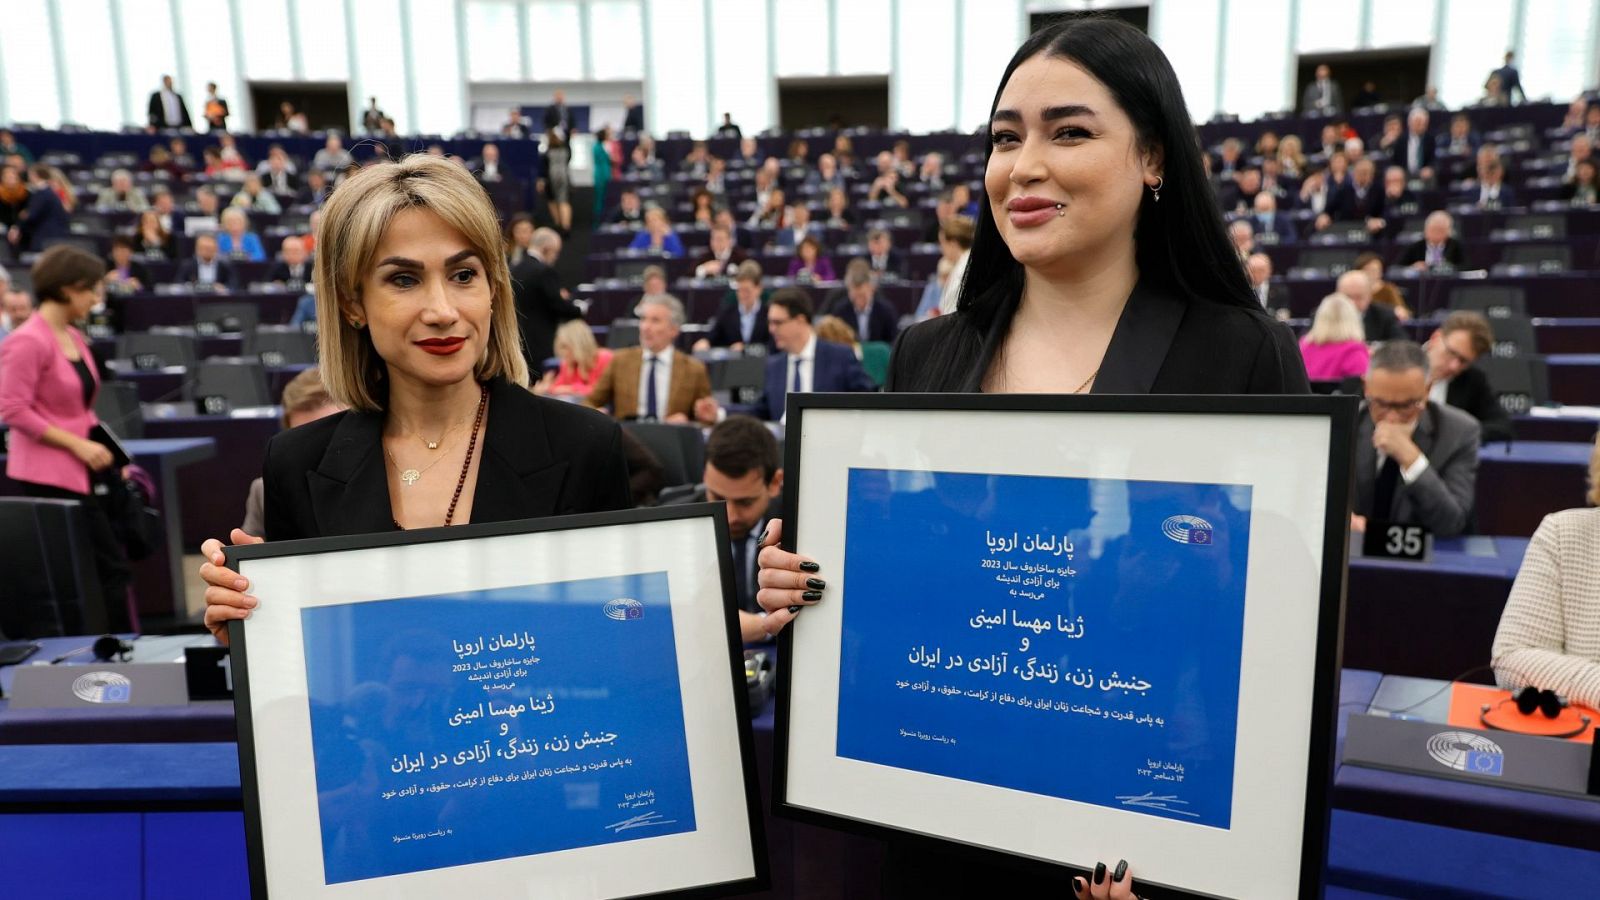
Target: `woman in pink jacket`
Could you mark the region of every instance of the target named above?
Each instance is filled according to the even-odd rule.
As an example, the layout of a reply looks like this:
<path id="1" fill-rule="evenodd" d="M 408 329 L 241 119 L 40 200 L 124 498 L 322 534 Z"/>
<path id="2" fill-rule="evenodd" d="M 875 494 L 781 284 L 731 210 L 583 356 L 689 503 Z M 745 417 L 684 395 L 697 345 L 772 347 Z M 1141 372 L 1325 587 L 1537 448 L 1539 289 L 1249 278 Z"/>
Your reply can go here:
<path id="1" fill-rule="evenodd" d="M 1340 381 L 1347 377 L 1364 375 L 1368 367 L 1369 353 L 1365 341 L 1361 314 L 1344 294 L 1334 293 L 1325 297 L 1316 311 L 1311 328 L 1300 344 L 1308 376 L 1312 381 Z"/>
<path id="2" fill-rule="evenodd" d="M 78 500 L 87 510 L 99 577 L 105 595 L 109 627 L 114 631 L 132 630 L 127 589 L 129 578 L 126 555 L 92 486 L 96 473 L 107 473 L 114 461 L 109 448 L 89 438 L 97 422 L 92 406 L 101 382 L 85 337 L 71 324 L 86 318 L 92 308 L 103 300 L 105 266 L 99 258 L 75 247 L 60 245 L 46 250 L 32 267 L 32 282 L 40 309 L 0 343 L 0 418 L 11 428 L 6 474 L 33 497 Z"/>

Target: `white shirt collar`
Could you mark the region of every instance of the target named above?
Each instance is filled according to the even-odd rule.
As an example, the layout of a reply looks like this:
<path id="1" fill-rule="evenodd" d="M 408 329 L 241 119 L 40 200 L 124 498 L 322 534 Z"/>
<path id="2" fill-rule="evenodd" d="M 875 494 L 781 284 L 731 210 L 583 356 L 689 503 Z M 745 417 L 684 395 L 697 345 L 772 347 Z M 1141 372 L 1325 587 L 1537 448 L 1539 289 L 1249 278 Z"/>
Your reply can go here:
<path id="1" fill-rule="evenodd" d="M 814 360 L 817 343 L 817 335 L 813 332 L 804 348 L 798 355 L 799 360 L 808 362 Z"/>
<path id="2" fill-rule="evenodd" d="M 670 344 L 668 347 L 653 355 L 663 364 L 670 366 L 673 360 L 674 349 Z M 653 352 L 645 348 L 641 347 L 644 355 L 643 358 L 647 363 Z"/>

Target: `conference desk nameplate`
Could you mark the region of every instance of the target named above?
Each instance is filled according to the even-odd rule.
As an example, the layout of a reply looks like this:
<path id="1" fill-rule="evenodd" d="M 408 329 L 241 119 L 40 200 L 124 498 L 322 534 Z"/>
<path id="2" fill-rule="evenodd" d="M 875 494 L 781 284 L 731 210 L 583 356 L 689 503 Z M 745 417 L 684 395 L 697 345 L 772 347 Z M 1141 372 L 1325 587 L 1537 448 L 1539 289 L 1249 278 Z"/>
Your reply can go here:
<path id="1" fill-rule="evenodd" d="M 98 663 L 91 665 L 32 665 L 19 667 L 15 672 L 10 704 L 13 709 L 62 708 L 98 708 L 170 706 L 187 704 L 189 700 L 185 667 L 171 662 L 151 663 Z"/>
<path id="2" fill-rule="evenodd" d="M 1344 764 L 1571 796 L 1600 799 L 1588 794 L 1594 745 L 1539 736 L 1376 715 L 1350 715 L 1343 751 Z"/>

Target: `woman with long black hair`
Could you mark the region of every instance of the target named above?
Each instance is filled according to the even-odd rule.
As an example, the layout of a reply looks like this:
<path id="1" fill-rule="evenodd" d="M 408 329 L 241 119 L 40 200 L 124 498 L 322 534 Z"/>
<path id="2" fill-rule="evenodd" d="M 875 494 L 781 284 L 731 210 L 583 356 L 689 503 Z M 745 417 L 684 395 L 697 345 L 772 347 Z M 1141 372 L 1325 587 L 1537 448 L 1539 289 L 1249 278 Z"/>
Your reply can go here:
<path id="1" fill-rule="evenodd" d="M 1309 384 L 1291 331 L 1261 311 L 1226 233 L 1176 75 L 1164 54 L 1144 33 L 1111 18 L 1085 18 L 1038 30 L 1019 48 L 1003 74 L 991 111 L 984 188 L 974 241 L 955 312 L 907 328 L 897 341 L 885 389 L 922 392 L 1157 394 L 1272 394 L 1309 392 Z M 923 893 L 1019 895 L 1065 887 L 895 846 L 884 885 L 889 896 Z M 778 549 L 782 522 L 773 521 L 762 541 L 759 602 L 769 612 L 763 624 L 774 633 L 805 607 L 827 596 L 814 560 Z M 1124 864 L 1071 883 L 1079 898 L 1129 898 L 1133 889 Z"/>

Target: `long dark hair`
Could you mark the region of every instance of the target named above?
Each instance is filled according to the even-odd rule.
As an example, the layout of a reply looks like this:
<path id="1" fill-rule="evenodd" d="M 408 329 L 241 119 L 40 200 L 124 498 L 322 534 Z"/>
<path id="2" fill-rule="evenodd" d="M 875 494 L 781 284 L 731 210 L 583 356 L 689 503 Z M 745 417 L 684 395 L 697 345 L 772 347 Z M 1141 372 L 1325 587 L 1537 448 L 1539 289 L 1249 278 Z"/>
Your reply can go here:
<path id="1" fill-rule="evenodd" d="M 1163 154 L 1163 185 L 1159 203 L 1145 190 L 1135 231 L 1136 261 L 1142 281 L 1155 284 L 1181 297 L 1257 309 L 1239 258 L 1228 241 L 1216 197 L 1202 165 L 1201 150 L 1176 76 L 1166 56 L 1143 32 L 1114 18 L 1086 17 L 1064 21 L 1035 32 L 1018 50 L 1005 69 L 991 106 L 991 117 L 1006 85 L 1019 65 L 1041 53 L 1074 61 L 1103 83 L 1133 124 L 1139 146 Z M 998 314 L 1013 312 L 1022 292 L 1023 271 L 1000 235 L 986 193 L 979 201 L 975 236 L 957 306 L 984 333 Z M 989 122 L 982 129 L 986 165 L 992 150 Z"/>

